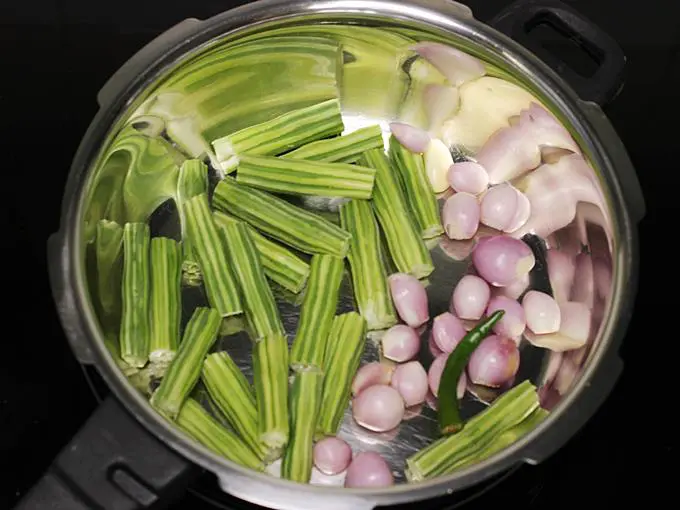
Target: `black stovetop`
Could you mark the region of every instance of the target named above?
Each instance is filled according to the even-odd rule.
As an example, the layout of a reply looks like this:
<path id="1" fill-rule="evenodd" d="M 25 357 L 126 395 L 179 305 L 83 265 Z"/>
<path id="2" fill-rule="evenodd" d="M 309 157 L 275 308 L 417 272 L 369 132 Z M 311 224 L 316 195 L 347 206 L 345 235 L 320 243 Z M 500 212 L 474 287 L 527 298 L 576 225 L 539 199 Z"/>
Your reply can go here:
<path id="1" fill-rule="evenodd" d="M 5 310 L 0 352 L 0 509 L 9 508 L 33 483 L 96 405 L 82 372 L 68 348 L 53 306 L 46 273 L 45 242 L 48 235 L 57 229 L 60 199 L 71 157 L 96 110 L 95 94 L 108 76 L 145 43 L 166 28 L 189 16 L 204 18 L 242 2 L 219 0 L 194 0 L 173 5 L 168 1 L 2 0 L 0 7 L 0 92 L 1 202 L 10 206 L 4 210 L 5 225 L 15 227 L 3 237 L 5 259 L 1 279 L 11 304 Z M 619 40 L 630 62 L 624 92 L 605 110 L 623 139 L 638 170 L 647 200 L 648 213 L 641 225 L 642 264 L 638 302 L 623 352 L 626 369 L 612 396 L 576 438 L 543 465 L 524 467 L 469 506 L 487 509 L 499 504 L 512 508 L 573 508 L 585 504 L 615 504 L 641 497 L 651 507 L 676 493 L 669 477 L 677 435 L 677 423 L 666 410 L 676 404 L 676 383 L 670 372 L 678 369 L 676 357 L 678 328 L 674 326 L 675 274 L 676 252 L 660 239 L 663 234 L 670 234 L 678 216 L 678 158 L 680 67 L 680 14 L 676 0 L 647 0 L 626 5 L 618 0 L 568 1 Z M 479 18 L 485 21 L 509 2 L 502 0 L 469 0 L 469 4 Z M 199 510 L 212 507 L 190 492 L 172 508 Z M 250 508 L 245 504 L 233 502 L 232 508 Z M 438 503 L 431 508 L 443 508 L 446 503 Z"/>

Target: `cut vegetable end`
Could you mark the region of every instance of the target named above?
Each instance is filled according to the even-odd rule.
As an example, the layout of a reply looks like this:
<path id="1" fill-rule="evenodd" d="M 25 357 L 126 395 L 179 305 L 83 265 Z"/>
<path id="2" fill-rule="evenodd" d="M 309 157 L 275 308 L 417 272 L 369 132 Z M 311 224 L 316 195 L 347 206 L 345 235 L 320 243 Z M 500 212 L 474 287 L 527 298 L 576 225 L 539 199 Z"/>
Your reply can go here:
<path id="1" fill-rule="evenodd" d="M 153 363 L 159 365 L 167 365 L 173 359 L 179 340 L 181 312 L 181 250 L 179 244 L 174 240 L 163 237 L 152 238 L 150 243 L 151 289 L 151 313 L 150 318 L 151 328 L 150 351 L 149 359 Z"/>

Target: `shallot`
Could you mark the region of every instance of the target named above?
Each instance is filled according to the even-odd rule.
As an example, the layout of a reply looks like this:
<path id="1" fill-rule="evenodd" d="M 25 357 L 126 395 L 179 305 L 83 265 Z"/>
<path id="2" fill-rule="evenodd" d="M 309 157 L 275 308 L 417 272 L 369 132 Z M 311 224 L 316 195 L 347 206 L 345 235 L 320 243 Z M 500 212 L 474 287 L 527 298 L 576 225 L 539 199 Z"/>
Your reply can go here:
<path id="1" fill-rule="evenodd" d="M 435 358 L 444 353 L 445 352 L 441 350 L 437 344 L 434 337 L 432 333 L 431 332 L 428 342 L 428 349 L 431 355 Z"/>
<path id="2" fill-rule="evenodd" d="M 444 353 L 436 358 L 432 363 L 428 371 L 428 381 L 430 390 L 436 398 L 438 394 L 440 382 L 449 354 L 450 353 Z M 459 380 L 457 387 L 457 395 L 458 399 L 462 399 L 465 393 L 467 386 L 467 378 L 465 372 L 463 372 Z"/>
<path id="3" fill-rule="evenodd" d="M 548 249 L 546 255 L 546 259 L 548 275 L 555 299 L 560 303 L 569 299 L 572 286 L 575 274 L 575 266 L 573 258 L 561 251 L 556 249 Z"/>
<path id="4" fill-rule="evenodd" d="M 352 459 L 352 450 L 348 443 L 336 437 L 327 437 L 317 442 L 314 446 L 313 453 L 314 464 L 319 471 L 326 475 L 335 475 L 341 473 L 347 469 Z"/>
<path id="5" fill-rule="evenodd" d="M 512 226 L 513 221 L 516 214 L 519 200 L 519 194 L 518 190 L 508 183 L 503 183 L 496 186 L 491 187 L 484 195 L 481 201 L 480 209 L 481 213 L 480 220 L 483 224 L 500 231 L 505 231 Z"/>
<path id="6" fill-rule="evenodd" d="M 529 342 L 535 346 L 545 348 L 555 352 L 572 351 L 584 347 L 587 343 L 591 332 L 592 314 L 590 309 L 586 304 L 578 302 L 565 302 L 560 305 L 561 318 L 559 331 L 555 333 L 539 335 L 527 332 L 526 337 Z"/>
<path id="7" fill-rule="evenodd" d="M 522 301 L 523 306 L 526 318 L 526 325 L 533 333 L 538 335 L 554 333 L 560 330 L 561 317 L 560 308 L 556 301 L 549 295 L 539 291 L 532 290 L 527 292 Z"/>
<path id="8" fill-rule="evenodd" d="M 401 145 L 410 151 L 416 153 L 424 153 L 430 141 L 430 135 L 425 131 L 417 127 L 405 123 L 397 122 L 392 122 L 389 126 L 391 132 Z"/>
<path id="9" fill-rule="evenodd" d="M 486 71 L 484 64 L 479 60 L 468 54 L 450 46 L 434 42 L 421 42 L 410 48 L 415 51 L 423 58 L 432 64 L 441 74 L 445 76 L 449 83 L 457 87 L 468 81 L 483 77 Z"/>
<path id="10" fill-rule="evenodd" d="M 462 192 L 477 195 L 483 192 L 488 188 L 489 182 L 487 173 L 483 166 L 478 163 L 469 161 L 455 163 L 449 168 L 448 181 L 451 188 L 457 192 Z"/>
<path id="11" fill-rule="evenodd" d="M 518 300 L 524 293 L 529 287 L 530 283 L 530 276 L 528 273 L 516 280 L 516 281 L 505 287 L 497 289 L 495 292 L 496 295 L 501 295 L 507 297 L 511 299 Z"/>
<path id="12" fill-rule="evenodd" d="M 459 318 L 467 320 L 476 320 L 481 318 L 487 306 L 490 296 L 490 289 L 487 283 L 481 277 L 474 275 L 465 275 L 458 283 L 455 288 L 452 295 L 452 308 Z"/>
<path id="13" fill-rule="evenodd" d="M 347 470 L 344 487 L 349 488 L 374 488 L 391 486 L 394 482 L 393 476 L 388 464 L 378 453 L 372 452 L 362 452 L 355 456 Z"/>
<path id="14" fill-rule="evenodd" d="M 468 363 L 467 372 L 470 381 L 475 384 L 491 387 L 499 387 L 517 374 L 520 362 L 519 350 L 515 341 L 498 335 L 492 335 L 484 339 L 481 343 L 473 352 Z"/>
<path id="15" fill-rule="evenodd" d="M 486 311 L 486 315 L 490 315 L 499 310 L 504 310 L 505 314 L 494 326 L 493 331 L 499 335 L 514 339 L 518 339 L 524 333 L 526 326 L 526 319 L 524 310 L 521 304 L 514 299 L 509 298 L 505 296 L 495 296 L 490 300 Z"/>
<path id="16" fill-rule="evenodd" d="M 420 347 L 420 338 L 415 330 L 405 325 L 395 325 L 388 330 L 382 337 L 381 342 L 383 356 L 388 359 L 397 362 L 404 362 L 412 359 L 418 354 Z"/>
<path id="17" fill-rule="evenodd" d="M 433 322 L 431 335 L 434 343 L 440 353 L 444 352 L 448 353 L 452 352 L 465 335 L 466 331 L 460 319 L 451 313 L 445 312 L 434 318 Z"/>
<path id="18" fill-rule="evenodd" d="M 388 278 L 392 297 L 397 311 L 402 320 L 409 326 L 416 329 L 429 320 L 428 303 L 427 295 L 424 287 L 421 281 L 411 275 L 403 273 L 395 273 Z"/>
<path id="19" fill-rule="evenodd" d="M 445 191 L 449 188 L 448 179 L 448 173 L 449 169 L 454 162 L 449 148 L 439 139 L 433 138 L 428 144 L 424 154 L 426 172 L 434 193 L 441 193 Z"/>
<path id="20" fill-rule="evenodd" d="M 492 285 L 499 287 L 507 286 L 528 274 L 535 265 L 535 258 L 531 249 L 521 240 L 505 236 L 493 236 L 480 239 L 474 249 L 472 256 L 474 266 L 480 276 Z"/>
<path id="21" fill-rule="evenodd" d="M 424 402 L 428 389 L 428 375 L 419 361 L 412 361 L 407 363 L 397 366 L 392 377 L 391 386 L 397 390 L 403 399 L 406 406 L 410 407 Z"/>
<path id="22" fill-rule="evenodd" d="M 531 215 L 531 203 L 526 195 L 518 190 L 517 190 L 517 204 L 514 216 L 508 226 L 504 230 L 504 232 L 511 233 L 515 232 L 527 223 Z"/>
<path id="23" fill-rule="evenodd" d="M 393 374 L 393 368 L 385 364 L 378 362 L 372 362 L 361 366 L 355 375 L 352 385 L 352 394 L 356 396 L 369 387 L 376 385 L 389 385 Z"/>
<path id="24" fill-rule="evenodd" d="M 390 386 L 384 385 L 374 385 L 361 392 L 352 402 L 352 410 L 353 416 L 356 422 L 363 427 L 369 430 L 377 432 L 384 432 L 393 429 L 398 426 L 402 419 L 404 414 L 404 402 L 398 391 Z"/>
<path id="25" fill-rule="evenodd" d="M 480 219 L 480 205 L 477 199 L 474 195 L 460 192 L 455 194 L 447 199 L 442 210 L 442 223 L 448 237 L 454 240 L 465 240 L 473 238 L 477 231 Z"/>

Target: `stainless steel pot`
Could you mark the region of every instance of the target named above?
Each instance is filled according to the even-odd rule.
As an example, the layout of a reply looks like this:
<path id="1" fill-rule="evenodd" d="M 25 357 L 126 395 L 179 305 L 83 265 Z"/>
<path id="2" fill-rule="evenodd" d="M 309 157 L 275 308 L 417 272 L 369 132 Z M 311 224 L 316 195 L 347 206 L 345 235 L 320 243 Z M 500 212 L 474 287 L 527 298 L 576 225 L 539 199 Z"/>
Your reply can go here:
<path id="1" fill-rule="evenodd" d="M 621 142 L 597 103 L 609 101 L 618 91 L 625 59 L 614 42 L 568 7 L 550 0 L 517 2 L 495 20 L 498 30 L 477 21 L 467 7 L 449 0 L 260 0 L 204 21 L 189 18 L 167 31 L 142 49 L 111 77 L 97 96 L 101 108 L 84 137 L 72 166 L 64 198 L 60 230 L 49 239 L 50 277 L 57 306 L 71 347 L 81 364 L 95 365 L 113 392 L 58 456 L 41 481 L 20 504 L 19 508 L 42 508 L 57 501 L 65 508 L 142 508 L 161 503 L 185 487 L 197 465 L 217 475 L 223 490 L 252 502 L 279 509 L 359 509 L 431 498 L 467 488 L 521 463 L 538 464 L 559 449 L 593 414 L 612 389 L 623 367 L 617 352 L 631 314 L 637 275 L 637 223 L 644 214 L 644 203 L 636 175 Z M 531 433 L 492 458 L 447 477 L 379 490 L 357 490 L 296 484 L 247 470 L 215 455 L 183 435 L 154 412 L 142 395 L 135 391 L 110 357 L 88 290 L 85 263 L 84 214 L 98 159 L 119 129 L 158 84 L 186 60 L 217 43 L 275 27 L 321 22 L 365 24 L 407 29 L 425 39 L 438 37 L 474 53 L 532 91 L 549 107 L 560 114 L 591 161 L 607 203 L 612 245 L 593 243 L 592 250 L 603 250 L 604 260 L 610 261 L 612 278 L 591 346 L 569 365 L 560 365 L 561 388 L 554 390 L 551 416 Z M 526 24 L 549 18 L 599 52 L 601 66 L 591 79 L 580 77 L 526 37 Z M 541 382 L 547 360 L 540 356 L 534 378 Z M 499 30 L 518 38 L 531 52 Z"/>

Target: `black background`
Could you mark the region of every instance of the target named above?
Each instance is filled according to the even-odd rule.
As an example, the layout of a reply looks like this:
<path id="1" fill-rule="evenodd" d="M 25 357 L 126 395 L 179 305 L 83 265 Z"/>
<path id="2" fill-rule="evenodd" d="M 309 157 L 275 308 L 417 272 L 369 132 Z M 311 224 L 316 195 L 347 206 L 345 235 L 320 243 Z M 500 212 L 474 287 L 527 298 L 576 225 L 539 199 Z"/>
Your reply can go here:
<path id="1" fill-rule="evenodd" d="M 163 30 L 187 17 L 205 18 L 245 1 L 194 0 L 176 3 L 156 0 L 101 2 L 78 0 L 0 0 L 0 199 L 3 230 L 0 281 L 5 291 L 0 342 L 0 509 L 9 508 L 27 490 L 94 407 L 94 399 L 66 343 L 53 307 L 46 273 L 45 244 L 47 236 L 57 229 L 61 196 L 71 158 L 97 107 L 94 97 L 104 82 L 127 58 Z M 635 162 L 649 208 L 641 226 L 641 278 L 636 309 L 622 355 L 627 367 L 612 396 L 583 430 L 564 449 L 540 466 L 524 468 L 489 494 L 470 505 L 470 509 L 500 505 L 512 508 L 567 508 L 587 504 L 657 505 L 677 492 L 669 473 L 677 470 L 675 456 L 679 423 L 669 410 L 678 405 L 676 387 L 678 330 L 675 310 L 678 256 L 672 244 L 677 233 L 680 117 L 680 9 L 677 0 L 649 0 L 625 4 L 617 0 L 568 1 L 618 40 L 629 59 L 624 91 L 606 110 Z M 486 21 L 507 4 L 504 0 L 469 0 L 476 17 Z M 204 508 L 189 495 L 173 508 Z"/>

